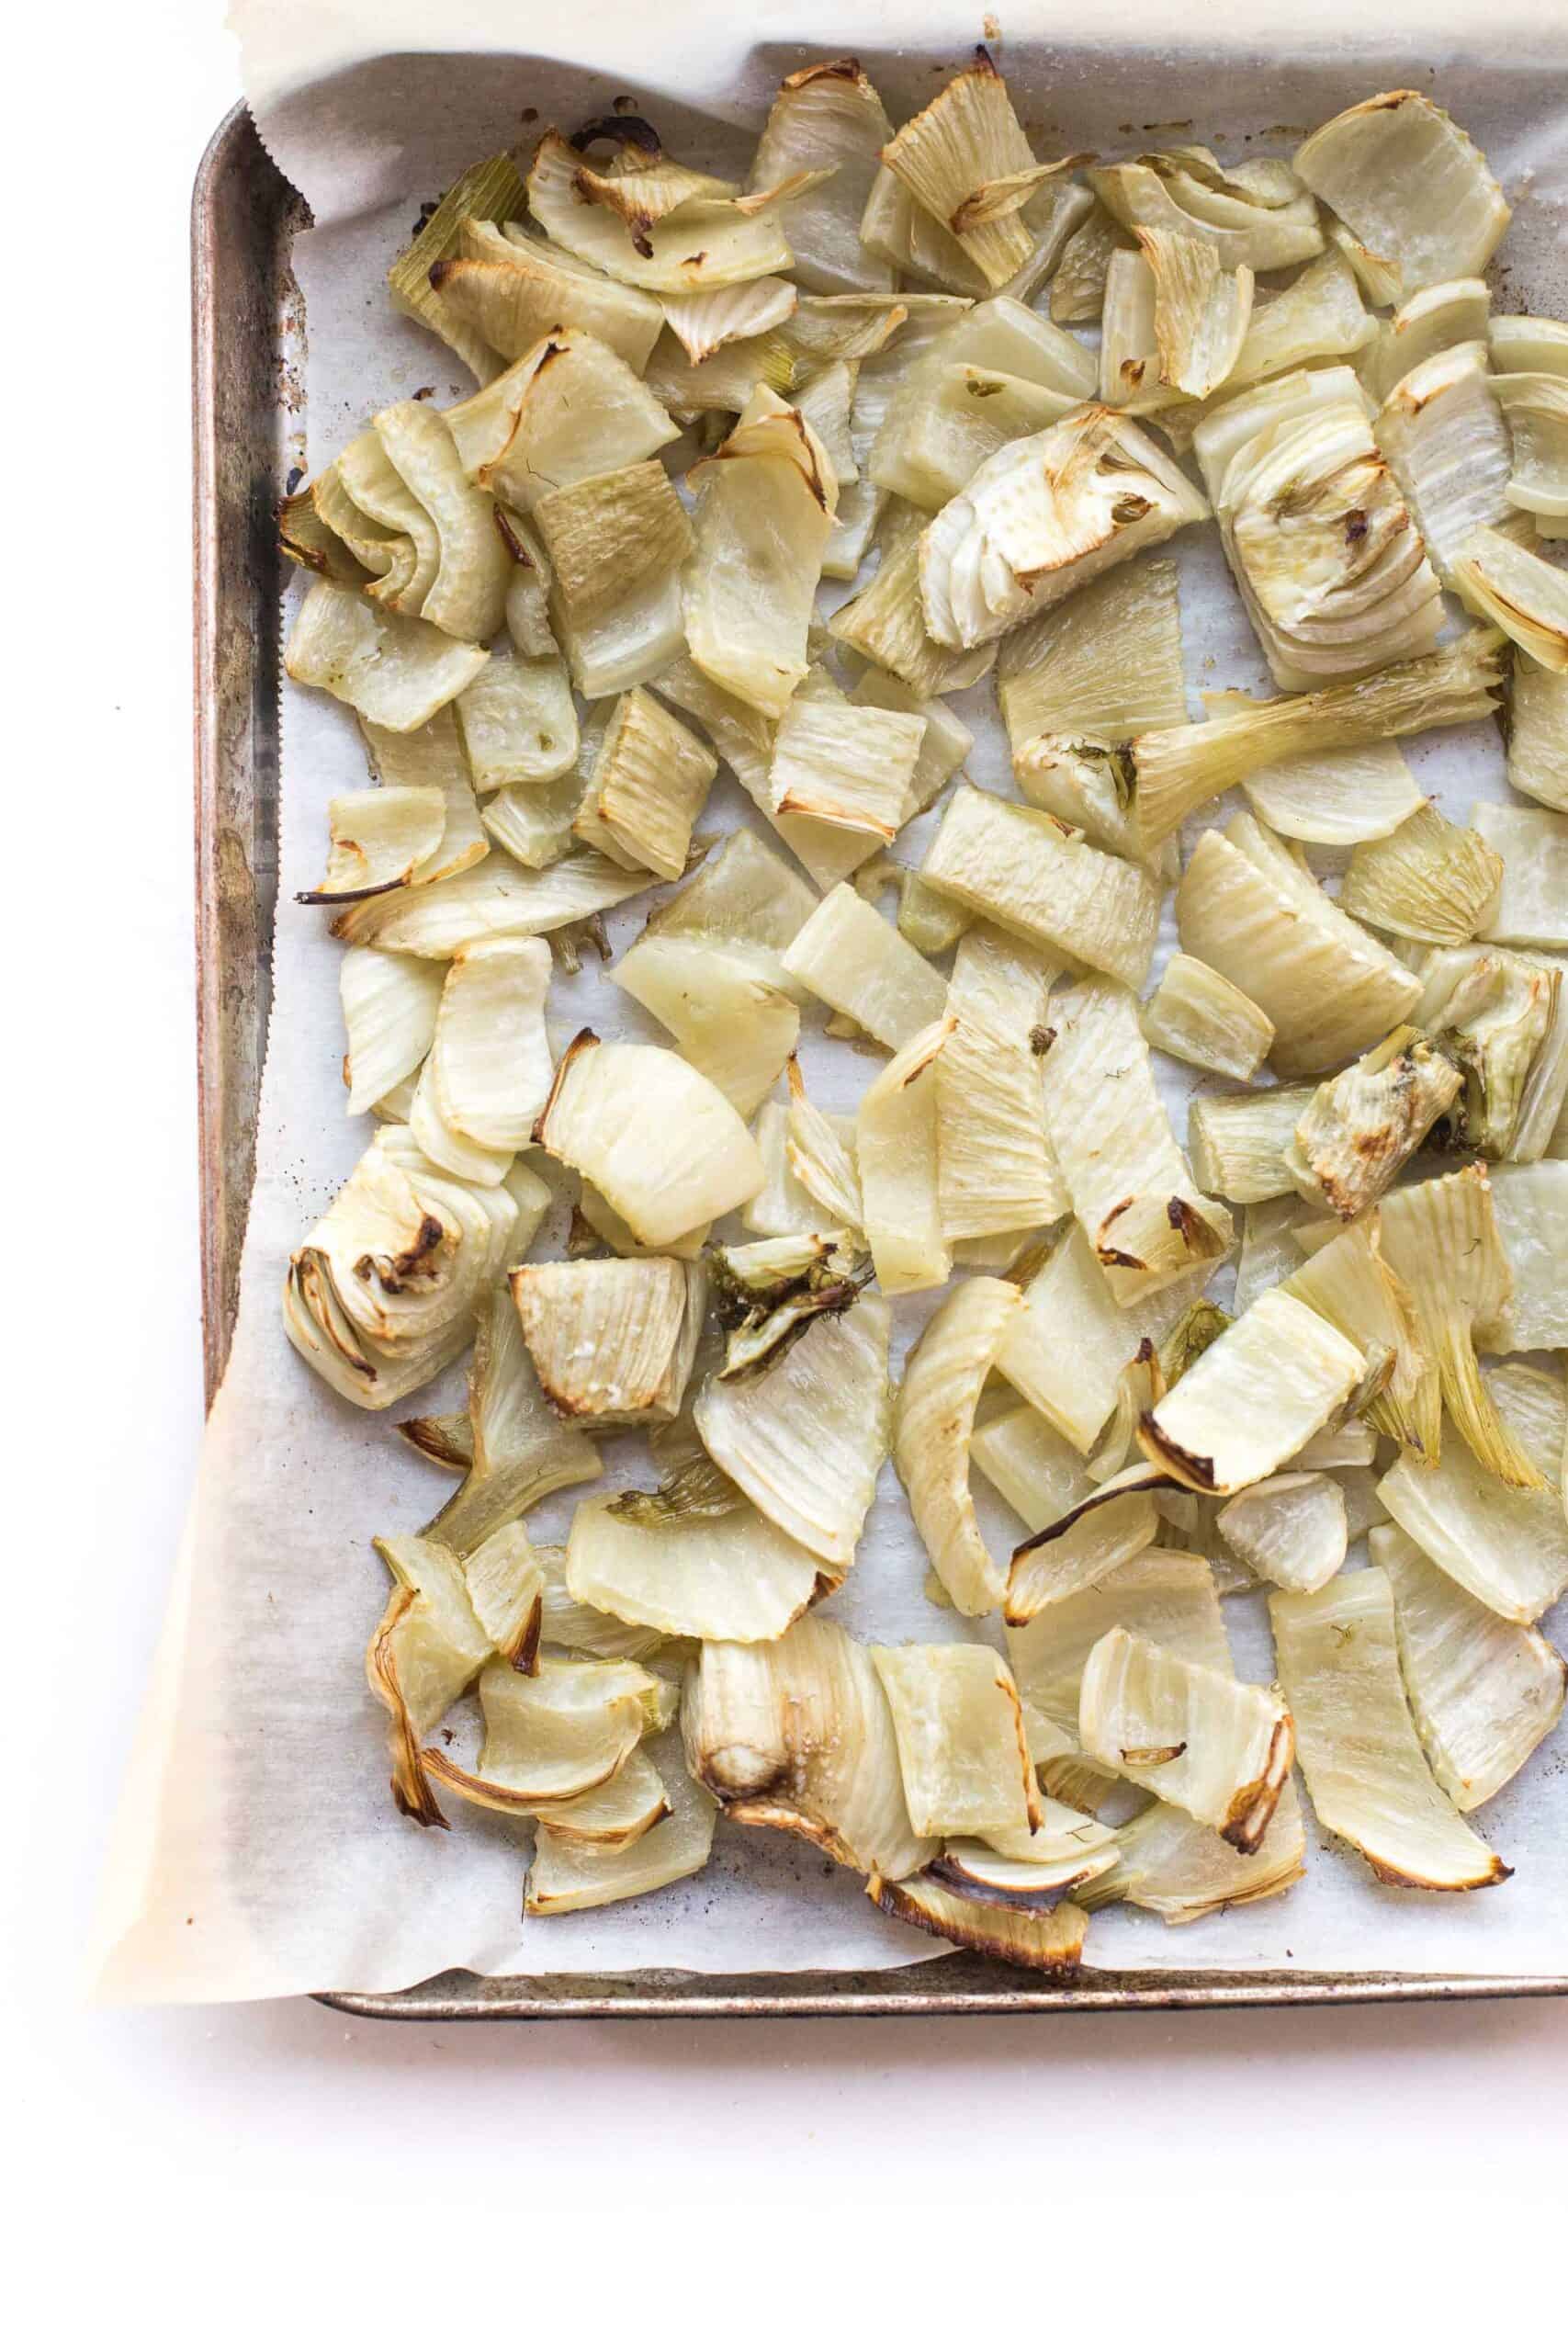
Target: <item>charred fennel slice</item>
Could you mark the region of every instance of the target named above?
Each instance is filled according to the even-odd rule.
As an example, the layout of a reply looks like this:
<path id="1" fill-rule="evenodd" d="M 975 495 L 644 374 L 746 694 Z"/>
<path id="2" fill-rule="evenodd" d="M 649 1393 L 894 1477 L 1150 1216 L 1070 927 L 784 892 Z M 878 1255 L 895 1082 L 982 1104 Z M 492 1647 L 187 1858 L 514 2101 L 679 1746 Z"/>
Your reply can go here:
<path id="1" fill-rule="evenodd" d="M 462 174 L 389 274 L 391 300 L 471 372 L 468 396 L 376 404 L 279 518 L 284 549 L 306 573 L 285 668 L 352 711 L 369 760 L 323 782 L 326 850 L 298 892 L 340 940 L 347 1112 L 374 1123 L 286 1272 L 288 1337 L 342 1401 L 373 1411 L 412 1396 L 400 1434 L 453 1488 L 422 1530 L 378 1540 L 393 1587 L 367 1655 L 402 1814 L 531 1839 L 529 1917 L 650 1896 L 705 1865 L 716 1832 L 784 1831 L 852 1872 L 891 1920 L 1017 1965 L 1070 1976 L 1096 1910 L 1125 1902 L 1175 1925 L 1280 1894 L 1309 1871 L 1301 1797 L 1391 1885 L 1461 1892 L 1507 1875 L 1467 1816 L 1529 1767 L 1562 1715 L 1564 1665 L 1539 1622 L 1567 1589 L 1568 1102 L 1568 324 L 1492 315 L 1486 271 L 1509 217 L 1485 157 L 1429 96 L 1376 93 L 1282 153 L 1230 162 L 1186 141 L 1118 157 L 1038 151 L 1023 99 L 980 49 L 900 126 L 853 59 L 792 71 L 741 168 L 710 171 L 630 112 L 561 126 Z M 1190 695 L 1178 535 L 1216 544 L 1278 692 Z M 1420 737 L 1498 712 L 1515 802 L 1438 807 Z M 1220 1598 L 1254 1588 L 1252 1641 L 1233 1660 Z M 570 982 L 592 947 L 610 968 L 590 1028 Z M 977 713 L 995 695 L 1012 774 L 998 782 Z M 423 1391 L 468 1351 L 466 1402 Z M 535 1514 L 565 1498 L 557 1544 Z"/>

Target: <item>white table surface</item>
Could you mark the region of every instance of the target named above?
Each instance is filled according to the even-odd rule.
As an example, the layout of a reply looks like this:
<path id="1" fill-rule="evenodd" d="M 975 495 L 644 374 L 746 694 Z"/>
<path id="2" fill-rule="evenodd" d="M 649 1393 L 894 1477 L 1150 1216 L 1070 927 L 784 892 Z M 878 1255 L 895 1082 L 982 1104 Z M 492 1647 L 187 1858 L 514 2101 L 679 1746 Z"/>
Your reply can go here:
<path id="1" fill-rule="evenodd" d="M 302 2001 L 236 2010 L 94 2013 L 82 2004 L 77 1957 L 199 1438 L 190 826 L 186 203 L 202 143 L 237 91 L 237 60 L 209 0 L 90 0 L 73 14 L 73 79 L 48 11 L 11 36 L 10 225 L 59 153 L 65 121 L 99 164 L 22 240 L 44 312 L 37 376 L 6 375 L 10 577 L 31 626 L 7 642 L 13 820 L 5 922 L 14 1052 L 10 1261 L 11 1469 L 24 1501 L 6 1565 L 9 1756 L 22 1788 L 9 1811 L 5 2081 L 22 2280 L 60 2319 L 141 2312 L 174 2341 L 254 2339 L 271 2308 L 348 2311 L 358 2293 L 470 2329 L 490 2298 L 538 2320 L 562 2280 L 566 2243 L 547 2213 L 598 2211 L 591 2343 L 664 2331 L 672 2308 L 620 2307 L 640 2219 L 661 2223 L 656 2275 L 671 2288 L 698 2251 L 706 2336 L 725 2319 L 768 2341 L 809 2281 L 845 2272 L 924 2332 L 947 2302 L 977 2332 L 991 2295 L 1021 2260 L 1038 2335 L 1046 2297 L 1089 2338 L 1120 2312 L 1167 2341 L 1247 2333 L 1248 2240 L 1291 2310 L 1326 2290 L 1367 2320 L 1390 2298 L 1412 2334 L 1419 2308 L 1522 2319 L 1558 2257 L 1529 2207 L 1563 2199 L 1568 2007 L 1544 2003 L 1000 2022 L 410 2028 L 364 2026 Z M 1184 2260 L 1168 2275 L 1152 2261 L 1159 2206 L 1187 2200 Z M 1426 2219 L 1393 2248 L 1374 2223 L 1415 2196 Z M 863 2217 L 886 2199 L 916 2226 L 891 2239 Z M 751 2309 L 710 2300 L 724 2278 L 766 2290 Z M 1256 2232 L 1231 2218 L 1256 2201 L 1276 2204 Z M 1481 2213 L 1493 2194 L 1507 2199 L 1516 2227 Z"/>

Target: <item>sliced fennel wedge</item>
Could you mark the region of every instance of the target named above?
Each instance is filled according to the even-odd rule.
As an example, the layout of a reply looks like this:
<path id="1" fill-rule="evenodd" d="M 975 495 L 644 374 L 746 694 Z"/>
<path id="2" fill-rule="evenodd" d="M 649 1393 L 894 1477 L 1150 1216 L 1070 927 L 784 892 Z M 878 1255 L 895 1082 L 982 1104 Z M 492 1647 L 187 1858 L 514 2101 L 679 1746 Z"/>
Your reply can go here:
<path id="1" fill-rule="evenodd" d="M 981 1645 L 945 1643 L 874 1647 L 870 1654 L 890 1703 L 910 1821 L 919 1835 L 943 1837 L 1028 1836 L 1041 1822 L 1039 1792 L 1026 1744 L 1018 1693 L 1007 1663 L 993 1650 Z"/>
<path id="2" fill-rule="evenodd" d="M 694 1355 L 706 1294 L 702 1271 L 673 1258 L 649 1257 L 527 1265 L 514 1269 L 509 1278 L 512 1295 L 540 1383 L 552 1406 L 563 1418 L 606 1425 L 671 1419 L 680 1409 Z"/>
<path id="3" fill-rule="evenodd" d="M 821 1564 L 791 1537 L 744 1504 L 710 1516 L 672 1514 L 661 1521 L 647 1522 L 626 1512 L 616 1500 L 594 1498 L 579 1505 L 573 1520 L 567 1557 L 567 1586 L 573 1601 L 670 1636 L 745 1642 L 774 1639 L 787 1629 L 818 1595 Z"/>
<path id="4" fill-rule="evenodd" d="M 863 1096 L 856 1115 L 854 1154 L 861 1204 L 860 1223 L 871 1250 L 880 1287 L 888 1295 L 936 1286 L 947 1280 L 953 1258 L 942 1225 L 938 1162 L 939 1124 L 935 1066 L 952 1034 L 952 1022 L 945 1017 L 915 1033 Z M 807 1160 L 797 1154 L 792 1161 L 803 1182 L 807 1181 Z"/>
<path id="5" fill-rule="evenodd" d="M 840 1313 L 816 1316 L 784 1352 L 755 1372 L 707 1382 L 695 1404 L 696 1428 L 710 1456 L 764 1515 L 820 1561 L 841 1572 L 852 1563 L 889 1441 L 891 1414 L 888 1365 L 892 1315 L 885 1300 L 864 1294 Z"/>
<path id="6" fill-rule="evenodd" d="M 1568 1536 L 1561 1489 L 1563 1431 L 1568 1420 L 1561 1381 L 1524 1364 L 1499 1365 L 1483 1382 L 1488 1405 L 1512 1443 L 1519 1448 L 1541 1482 L 1533 1491 L 1505 1484 L 1456 1444 L 1444 1443 L 1439 1459 L 1427 1465 L 1406 1453 L 1384 1475 L 1377 1496 L 1395 1523 L 1452 1578 L 1495 1613 L 1517 1624 L 1531 1624 L 1568 1589 Z"/>
<path id="7" fill-rule="evenodd" d="M 624 1042 L 603 1043 L 590 1031 L 582 1031 L 558 1065 L 551 1095 L 536 1126 L 536 1138 L 553 1156 L 578 1167 L 646 1245 L 666 1244 L 743 1204 L 761 1186 L 764 1171 L 757 1150 L 740 1119 L 716 1086 L 675 1055 L 658 1047 Z"/>
<path id="8" fill-rule="evenodd" d="M 602 1465 L 599 1452 L 585 1433 L 563 1426 L 546 1400 L 523 1339 L 518 1318 L 504 1287 L 499 1285 L 481 1305 L 468 1383 L 470 1457 L 463 1482 L 424 1530 L 469 1556 L 484 1543 L 556 1490 L 596 1477 Z"/>
<path id="9" fill-rule="evenodd" d="M 840 884 L 820 902 L 783 955 L 784 970 L 793 981 L 813 992 L 895 1052 L 943 1016 L 947 992 L 933 967 L 847 882 Z"/>
<path id="10" fill-rule="evenodd" d="M 1134 996 L 1113 981 L 1096 977 L 1058 991 L 1051 1003 L 1055 1037 L 1045 1059 L 1047 1131 L 1056 1166 L 1115 1298 L 1125 1304 L 1228 1253 L 1234 1234 L 1229 1211 L 1197 1190 L 1156 1091 Z"/>
<path id="11" fill-rule="evenodd" d="M 1498 1617 L 1440 1569 L 1397 1526 L 1374 1527 L 1368 1538 L 1371 1561 L 1388 1577 L 1393 1595 L 1401 1669 L 1414 1720 L 1437 1781 L 1461 1812 L 1470 1812 L 1486 1801 L 1517 1774 L 1562 1715 L 1568 1664 L 1538 1633 Z"/>
<path id="12" fill-rule="evenodd" d="M 1333 118 L 1307 140 L 1293 158 L 1298 176 L 1333 209 L 1371 253 L 1386 260 L 1398 290 L 1406 296 L 1438 281 L 1476 275 L 1490 258 L 1509 222 L 1510 210 L 1480 151 L 1442 109 L 1419 92 L 1398 91 L 1371 97 Z"/>
<path id="13" fill-rule="evenodd" d="M 1242 1080 L 1255 1077 L 1273 1042 L 1274 1024 L 1244 992 L 1196 959 L 1179 953 L 1171 957 L 1152 997 L 1145 1004 L 1141 1018 L 1145 1036 L 1151 1046 L 1199 1068 Z"/>
<path id="14" fill-rule="evenodd" d="M 1001 1601 L 1004 1576 L 987 1550 L 970 1490 L 969 1443 L 980 1392 L 1022 1302 L 1012 1284 L 982 1275 L 961 1284 L 933 1314 L 908 1363 L 898 1396 L 893 1449 L 895 1464 L 908 1498 L 911 1514 L 934 1571 L 957 1609 L 968 1615 L 982 1615 Z"/>
<path id="15" fill-rule="evenodd" d="M 954 793 L 920 870 L 947 895 L 1040 948 L 1102 971 L 1135 989 L 1146 976 L 1158 928 L 1160 892 L 1145 871 L 1089 844 L 1068 826 L 1050 816 L 964 784 Z"/>
<path id="16" fill-rule="evenodd" d="M 1397 1886 L 1455 1892 L 1495 1884 L 1510 1874 L 1501 1860 L 1471 1830 L 1431 1775 L 1416 1731 L 1401 1679 L 1393 1599 L 1387 1576 L 1378 1567 L 1340 1575 L 1314 1595 L 1274 1593 L 1269 1601 L 1279 1671 L 1297 1727 L 1298 1756 L 1314 1809 L 1324 1826 L 1360 1849 L 1382 1882 Z"/>
<path id="17" fill-rule="evenodd" d="M 423 1765 L 421 1743 L 478 1675 L 491 1654 L 491 1637 L 471 1606 L 460 1560 L 446 1545 L 406 1535 L 396 1539 L 376 1539 L 376 1547 L 393 1579 L 393 1592 L 367 1652 L 366 1669 L 370 1690 L 389 1712 L 392 1795 L 400 1812 L 426 1826 L 446 1826 Z"/>
<path id="18" fill-rule="evenodd" d="M 558 1834 L 541 1817 L 525 1885 L 524 1909 L 528 1916 L 551 1916 L 641 1896 L 702 1870 L 710 1856 L 716 1810 L 711 1798 L 672 1762 L 664 1762 L 661 1774 L 670 1800 L 670 1814 L 626 1849 L 607 1851 L 573 1836 Z"/>
<path id="19" fill-rule="evenodd" d="M 682 1693 L 682 1727 L 689 1770 L 736 1821 L 795 1834 L 849 1868 L 905 1879 L 934 1857 L 936 1841 L 920 1838 L 910 1826 L 891 1712 L 868 1649 L 831 1621 L 808 1612 L 775 1641 L 748 1644 L 705 1641 Z"/>
<path id="20" fill-rule="evenodd" d="M 1086 1755 L 1201 1821 L 1243 1852 L 1256 1852 L 1289 1777 L 1295 1747 L 1291 1715 L 1280 1695 L 1179 1657 L 1119 1626 L 1101 1637 L 1085 1662 L 1079 1698 L 1079 1734 Z"/>
<path id="21" fill-rule="evenodd" d="M 1151 1462 L 1196 1491 L 1230 1495 L 1269 1476 L 1313 1437 L 1358 1388 L 1366 1368 L 1363 1354 L 1318 1314 L 1278 1290 L 1264 1293 L 1191 1366 L 1142 1423 L 1138 1441 Z"/>

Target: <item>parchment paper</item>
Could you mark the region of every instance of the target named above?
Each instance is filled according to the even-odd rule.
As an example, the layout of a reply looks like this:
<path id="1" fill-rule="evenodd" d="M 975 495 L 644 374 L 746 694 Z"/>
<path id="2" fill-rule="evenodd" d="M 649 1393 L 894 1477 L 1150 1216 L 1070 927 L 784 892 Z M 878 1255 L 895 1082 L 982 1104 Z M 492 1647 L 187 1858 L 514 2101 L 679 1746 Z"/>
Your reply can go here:
<path id="1" fill-rule="evenodd" d="M 323 1988 L 395 1989 L 455 1965 L 489 1973 L 877 1967 L 930 1958 L 939 1947 L 874 1913 L 854 1878 L 792 1842 L 721 1825 L 706 1873 L 635 1904 L 547 1921 L 520 1920 L 526 1832 L 458 1805 L 450 1837 L 398 1819 L 386 1794 L 383 1715 L 366 1692 L 361 1655 L 387 1589 L 369 1538 L 422 1524 L 450 1488 L 377 1417 L 344 1405 L 308 1372 L 283 1338 L 277 1295 L 285 1261 L 350 1170 L 370 1130 L 344 1114 L 336 944 L 292 895 L 320 874 L 329 797 L 365 779 L 351 715 L 325 697 L 286 689 L 276 989 L 237 1333 L 210 1422 L 142 1726 L 114 1841 L 95 1964 L 105 1997 L 146 2000 L 244 1998 Z M 780 75 L 811 56 L 858 51 L 899 119 L 993 23 L 962 8 L 889 1 L 720 9 L 603 6 L 536 27 L 495 2 L 442 10 L 439 58 L 427 6 L 241 0 L 246 87 L 268 147 L 316 210 L 295 255 L 309 322 L 308 454 L 318 468 L 377 407 L 430 384 L 443 405 L 472 388 L 453 355 L 389 311 L 383 277 L 419 210 L 467 162 L 554 119 L 570 126 L 626 92 L 695 161 L 740 163 Z M 1568 203 L 1568 104 L 1561 0 L 1433 0 L 1367 10 L 1336 0 L 1280 48 L 1277 7 L 1210 1 L 1183 46 L 1171 47 L 1154 0 L 1100 1 L 1092 36 L 1038 41 L 1004 17 L 1000 52 L 1036 144 L 1124 153 L 1158 130 L 1238 155 L 1280 146 L 1343 105 L 1387 86 L 1428 85 L 1485 147 L 1516 208 L 1497 302 L 1565 315 L 1562 226 Z M 1547 1972 L 1568 1959 L 1568 1744 L 1561 1730 L 1480 1821 L 1517 1874 L 1486 1894 L 1450 1899 L 1380 1889 L 1359 1860 L 1309 1836 L 1308 1880 L 1283 1898 L 1176 1931 L 1131 1908 L 1097 1917 L 1089 1954 L 1100 1965 Z M 836 1616 L 882 1638 L 954 1635 L 955 1621 L 923 1600 L 924 1562 L 889 1466 Z M 1270 688 L 1212 532 L 1179 536 L 1189 685 Z M 1482 727 L 1407 746 L 1417 775 L 1452 814 L 1504 788 L 1496 733 Z M 603 1034 L 662 1034 L 592 967 L 551 996 L 557 1046 L 589 1018 Z M 851 1108 L 875 1065 L 811 1032 L 803 1049 L 815 1096 Z M 970 775 L 1007 791 L 1005 743 L 986 686 L 955 702 L 978 736 Z M 1226 1603 L 1241 1672 L 1269 1671 L 1259 1603 Z M 705 824 L 757 819 L 732 782 L 721 782 Z M 898 1305 L 898 1360 L 936 1302 L 927 1295 Z M 562 1535 L 582 1488 L 539 1510 L 535 1533 Z M 641 926 L 646 901 L 607 922 L 617 954 Z M 1179 1133 L 1197 1080 L 1167 1066 Z M 610 1485 L 636 1481 L 621 1450 L 609 1449 Z M 456 1371 L 418 1408 L 458 1398 Z"/>

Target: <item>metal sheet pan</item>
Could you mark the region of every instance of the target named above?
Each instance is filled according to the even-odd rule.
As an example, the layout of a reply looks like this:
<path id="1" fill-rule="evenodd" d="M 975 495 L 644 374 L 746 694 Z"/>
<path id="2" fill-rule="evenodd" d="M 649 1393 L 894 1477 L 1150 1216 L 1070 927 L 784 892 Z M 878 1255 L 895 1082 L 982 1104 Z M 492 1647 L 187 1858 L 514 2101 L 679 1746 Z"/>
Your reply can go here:
<path id="1" fill-rule="evenodd" d="M 294 469 L 304 465 L 301 368 L 306 321 L 290 270 L 290 243 L 310 211 L 268 158 L 242 104 L 218 128 L 198 171 L 193 198 L 193 264 L 196 847 L 204 1345 L 208 1402 L 220 1380 L 233 1327 L 269 1007 L 277 842 L 279 601 L 283 582 L 274 519 Z M 873 1973 L 702 1975 L 652 1970 L 615 1978 L 562 1975 L 487 1978 L 455 1971 L 402 1993 L 320 1996 L 356 2016 L 418 2020 L 930 2015 L 1228 2007 L 1568 1994 L 1568 1977 L 1088 1970 L 1066 1985 L 959 1952 L 900 1969 Z"/>

